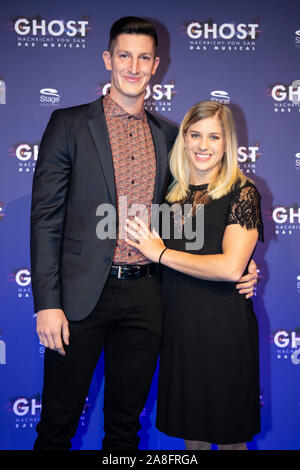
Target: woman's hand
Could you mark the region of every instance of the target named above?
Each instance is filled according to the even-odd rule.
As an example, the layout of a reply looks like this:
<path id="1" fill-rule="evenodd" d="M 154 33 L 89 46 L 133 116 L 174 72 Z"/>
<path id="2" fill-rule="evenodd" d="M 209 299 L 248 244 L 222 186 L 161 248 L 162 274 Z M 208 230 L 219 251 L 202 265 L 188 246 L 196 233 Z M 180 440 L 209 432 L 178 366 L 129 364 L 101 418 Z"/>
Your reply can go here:
<path id="1" fill-rule="evenodd" d="M 257 265 L 253 259 L 251 259 L 248 269 L 248 274 L 247 274 L 240 278 L 236 286 L 237 290 L 238 288 L 239 294 L 245 294 L 246 298 L 251 298 L 254 294 L 255 289 L 258 281 Z"/>
<path id="2" fill-rule="evenodd" d="M 147 258 L 154 262 L 158 262 L 161 253 L 165 246 L 163 241 L 154 228 L 151 232 L 148 227 L 143 220 L 137 217 L 132 221 L 126 219 L 127 225 L 125 229 L 131 238 L 125 238 L 126 243 L 133 247 L 137 249 Z"/>

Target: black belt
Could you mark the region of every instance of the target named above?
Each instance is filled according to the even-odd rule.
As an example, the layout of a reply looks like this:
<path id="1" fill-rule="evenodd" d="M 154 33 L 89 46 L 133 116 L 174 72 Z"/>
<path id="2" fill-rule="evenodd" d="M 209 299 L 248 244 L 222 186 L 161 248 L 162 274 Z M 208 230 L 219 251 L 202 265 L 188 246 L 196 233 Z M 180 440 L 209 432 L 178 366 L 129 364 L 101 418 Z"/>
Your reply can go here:
<path id="1" fill-rule="evenodd" d="M 137 278 L 148 276 L 156 272 L 155 264 L 153 263 L 143 265 L 113 265 L 110 270 L 109 275 L 118 279 L 139 279 Z"/>

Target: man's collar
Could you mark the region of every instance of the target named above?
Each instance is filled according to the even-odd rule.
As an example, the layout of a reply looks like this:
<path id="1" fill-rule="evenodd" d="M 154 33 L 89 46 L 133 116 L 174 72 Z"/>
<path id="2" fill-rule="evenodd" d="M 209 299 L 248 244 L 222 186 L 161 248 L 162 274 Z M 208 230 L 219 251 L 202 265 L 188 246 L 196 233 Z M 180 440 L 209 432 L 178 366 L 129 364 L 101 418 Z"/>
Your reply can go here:
<path id="1" fill-rule="evenodd" d="M 106 95 L 103 98 L 103 105 L 105 109 L 105 110 L 109 112 L 111 116 L 118 117 L 130 117 L 139 120 L 145 121 L 147 120 L 145 112 L 145 111 L 144 107 L 141 112 L 133 114 L 128 113 L 125 109 L 124 109 L 115 101 L 111 98 L 109 91 L 108 91 Z"/>
<path id="2" fill-rule="evenodd" d="M 97 117 L 98 115 L 102 115 L 104 112 L 103 104 L 103 100 L 105 96 L 102 95 L 102 96 L 98 98 L 90 103 L 89 102 L 88 112 L 88 116 L 93 119 Z M 151 123 L 155 126 L 160 129 L 161 125 L 159 121 L 156 116 L 145 109 L 145 112 L 146 118 L 149 124 Z"/>

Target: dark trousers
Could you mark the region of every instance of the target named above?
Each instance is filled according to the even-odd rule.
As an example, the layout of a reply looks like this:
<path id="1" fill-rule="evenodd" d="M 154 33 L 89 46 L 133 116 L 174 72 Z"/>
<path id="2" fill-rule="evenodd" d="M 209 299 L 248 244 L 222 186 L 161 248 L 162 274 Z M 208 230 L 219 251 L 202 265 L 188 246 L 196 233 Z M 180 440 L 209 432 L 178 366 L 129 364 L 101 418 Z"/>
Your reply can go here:
<path id="1" fill-rule="evenodd" d="M 46 349 L 44 367 L 44 386 L 43 390 L 41 419 L 37 426 L 38 436 L 34 445 L 34 450 L 66 450 L 71 448 L 71 438 L 75 435 L 95 368 L 104 347 L 105 353 L 104 429 L 105 435 L 102 445 L 102 450 L 138 450 L 139 438 L 137 434 L 140 428 L 139 416 L 145 405 L 156 365 L 161 340 L 162 306 L 160 289 L 156 276 L 152 276 L 131 280 L 120 280 L 110 277 L 93 312 L 85 320 L 70 323 L 70 344 L 66 348 L 66 355 L 62 356 L 55 351 Z"/>

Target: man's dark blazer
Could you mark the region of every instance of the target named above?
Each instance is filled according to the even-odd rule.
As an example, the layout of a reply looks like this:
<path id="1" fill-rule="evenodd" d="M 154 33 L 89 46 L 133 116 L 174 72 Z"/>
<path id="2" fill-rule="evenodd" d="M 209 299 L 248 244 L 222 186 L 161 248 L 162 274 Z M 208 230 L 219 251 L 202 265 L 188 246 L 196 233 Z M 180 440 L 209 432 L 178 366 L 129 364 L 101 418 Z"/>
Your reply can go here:
<path id="1" fill-rule="evenodd" d="M 35 313 L 41 309 L 58 308 L 63 309 L 68 320 L 80 320 L 88 316 L 98 301 L 110 270 L 117 240 L 109 239 L 100 240 L 96 234 L 96 226 L 99 221 L 95 211 L 99 205 L 105 203 L 116 205 L 116 191 L 112 156 L 102 100 L 100 97 L 92 103 L 54 111 L 43 136 L 41 143 L 33 181 L 31 213 L 31 271 Z M 166 190 L 169 177 L 168 162 L 168 153 L 177 135 L 178 128 L 146 112 L 154 143 L 156 156 L 156 177 L 153 203 L 161 203 Z"/>

